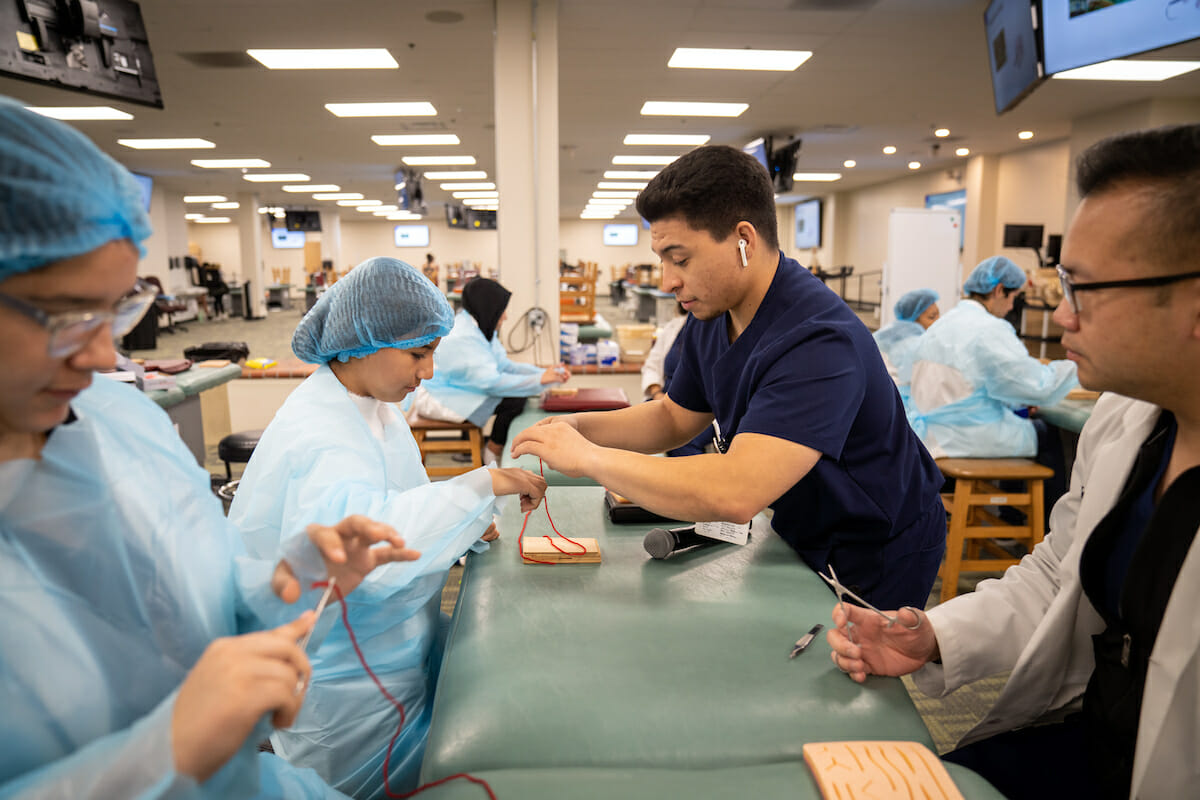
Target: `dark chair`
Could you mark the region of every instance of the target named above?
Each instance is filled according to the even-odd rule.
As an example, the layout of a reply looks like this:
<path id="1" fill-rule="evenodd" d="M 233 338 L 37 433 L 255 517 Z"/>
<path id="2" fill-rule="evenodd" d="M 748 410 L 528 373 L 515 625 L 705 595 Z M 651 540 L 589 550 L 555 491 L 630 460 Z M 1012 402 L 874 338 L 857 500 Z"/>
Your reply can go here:
<path id="1" fill-rule="evenodd" d="M 226 435 L 220 441 L 218 445 L 218 456 L 225 464 L 227 481 L 232 481 L 231 463 L 248 463 L 263 432 L 261 429 L 243 431 Z"/>
<path id="2" fill-rule="evenodd" d="M 165 333 L 174 333 L 178 330 L 187 331 L 186 327 L 176 324 L 173 319 L 173 314 L 186 311 L 188 307 L 186 303 L 180 301 L 168 299 L 165 295 L 161 282 L 157 276 L 145 276 L 144 279 L 155 286 L 158 291 L 158 298 L 155 302 L 156 313 L 165 317 L 167 325 L 159 329 Z"/>

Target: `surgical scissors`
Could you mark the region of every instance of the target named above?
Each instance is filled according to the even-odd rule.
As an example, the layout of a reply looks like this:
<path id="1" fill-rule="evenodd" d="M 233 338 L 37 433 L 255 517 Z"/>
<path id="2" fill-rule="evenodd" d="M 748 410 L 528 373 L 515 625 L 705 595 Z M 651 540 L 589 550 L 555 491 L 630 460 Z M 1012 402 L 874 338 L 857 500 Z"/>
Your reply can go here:
<path id="1" fill-rule="evenodd" d="M 862 598 L 842 584 L 838 578 L 832 565 L 826 565 L 830 575 L 819 572 L 818 573 L 827 583 L 832 588 L 840 603 L 844 604 L 847 597 L 853 600 L 861 606 L 874 612 L 887 621 L 888 628 L 899 622 L 898 616 L 890 616 Z M 906 606 L 917 618 L 917 625 L 910 626 L 900 623 L 902 627 L 911 630 L 916 630 L 921 627 L 923 620 L 914 607 Z M 847 618 L 846 627 L 850 628 L 853 624 Z"/>

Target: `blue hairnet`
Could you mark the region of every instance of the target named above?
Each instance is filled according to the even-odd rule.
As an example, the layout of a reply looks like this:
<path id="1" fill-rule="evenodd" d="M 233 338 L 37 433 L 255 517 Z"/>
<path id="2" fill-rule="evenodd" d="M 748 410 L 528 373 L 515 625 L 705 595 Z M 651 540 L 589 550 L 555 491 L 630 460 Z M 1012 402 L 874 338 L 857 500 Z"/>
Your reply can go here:
<path id="1" fill-rule="evenodd" d="M 963 286 L 964 292 L 985 295 L 994 290 L 997 285 L 1001 284 L 1010 289 L 1018 289 L 1027 282 L 1027 275 L 1017 265 L 1007 258 L 1002 256 L 993 256 L 979 263 L 972 272 Z"/>
<path id="2" fill-rule="evenodd" d="M 918 289 L 906 293 L 898 300 L 894 307 L 895 317 L 901 321 L 914 321 L 927 309 L 939 299 L 939 295 L 936 291 L 929 289 Z"/>
<path id="3" fill-rule="evenodd" d="M 145 254 L 140 242 L 152 233 L 139 187 L 127 170 L 96 147 L 85 135 L 66 124 L 27 110 L 11 98 L 0 97 L 0 281 L 55 261 L 87 253 L 111 241 L 128 238 Z"/>
<path id="4" fill-rule="evenodd" d="M 387 347 L 405 349 L 420 347 L 449 333 L 454 323 L 453 311 L 441 291 L 417 269 L 400 260 L 386 257 L 376 257 L 364 261 L 328 289 L 301 321 L 292 338 L 292 349 L 301 360 L 310 363 L 323 364 L 335 359 L 344 362 L 354 357 L 362 357 Z"/>

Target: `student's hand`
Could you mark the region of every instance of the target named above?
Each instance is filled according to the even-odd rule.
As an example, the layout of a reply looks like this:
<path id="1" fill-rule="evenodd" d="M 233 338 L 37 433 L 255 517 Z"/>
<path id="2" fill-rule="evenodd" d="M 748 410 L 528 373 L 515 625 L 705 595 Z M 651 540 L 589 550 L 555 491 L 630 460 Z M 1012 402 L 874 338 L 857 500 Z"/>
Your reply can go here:
<path id="1" fill-rule="evenodd" d="M 540 476 L 522 468 L 493 468 L 489 470 L 492 480 L 493 494 L 498 497 L 505 495 L 519 495 L 522 514 L 537 508 L 545 494 L 546 488 L 546 481 Z"/>
<path id="2" fill-rule="evenodd" d="M 542 385 L 553 383 L 564 383 L 568 381 L 571 376 L 570 370 L 565 365 L 559 364 L 546 369 L 543 373 L 540 381 Z"/>
<path id="3" fill-rule="evenodd" d="M 532 427 L 555 424 L 563 424 L 568 425 L 573 428 L 578 429 L 578 421 L 576 415 L 572 414 L 565 415 L 546 417 L 537 421 Z M 514 438 L 514 445 L 521 440 L 524 430 Z"/>
<path id="4" fill-rule="evenodd" d="M 511 451 L 514 458 L 529 453 L 538 457 L 549 467 L 571 477 L 585 476 L 592 461 L 592 456 L 599 448 L 583 436 L 570 421 L 570 417 L 558 417 L 540 421 L 543 423 L 553 423 L 555 419 L 563 421 L 556 424 L 538 424 L 527 428 L 514 438 Z"/>
<path id="5" fill-rule="evenodd" d="M 203 782 L 221 768 L 240 748 L 264 713 L 271 712 L 274 727 L 287 727 L 293 723 L 304 699 L 305 691 L 296 692 L 298 684 L 306 685 L 310 671 L 308 659 L 296 642 L 315 624 L 315 613 L 307 611 L 297 619 L 273 630 L 216 639 L 210 643 L 181 684 L 172 715 L 171 742 L 176 770 Z"/>
<path id="6" fill-rule="evenodd" d="M 331 526 L 309 525 L 306 532 L 324 559 L 328 575 L 337 579 L 337 585 L 345 595 L 355 589 L 365 576 L 378 566 L 397 561 L 414 561 L 420 557 L 420 552 L 405 547 L 405 542 L 392 527 L 360 515 L 352 515 Z M 272 590 L 288 604 L 299 599 L 302 589 L 289 564 L 285 561 L 279 561 L 272 578 Z"/>
<path id="7" fill-rule="evenodd" d="M 888 627 L 888 622 L 873 611 L 845 603 L 838 603 L 831 615 L 836 626 L 827 633 L 827 640 L 833 649 L 832 658 L 836 666 L 858 683 L 864 682 L 868 674 L 891 676 L 905 675 L 915 671 L 938 657 L 938 645 L 932 624 L 924 613 L 910 607 L 885 613 L 897 618 L 897 623 Z M 848 621 L 853 624 L 847 629 L 846 625 Z"/>
<path id="8" fill-rule="evenodd" d="M 500 534 L 495 524 L 493 522 L 481 537 L 481 540 L 485 542 L 490 542 L 499 538 Z"/>

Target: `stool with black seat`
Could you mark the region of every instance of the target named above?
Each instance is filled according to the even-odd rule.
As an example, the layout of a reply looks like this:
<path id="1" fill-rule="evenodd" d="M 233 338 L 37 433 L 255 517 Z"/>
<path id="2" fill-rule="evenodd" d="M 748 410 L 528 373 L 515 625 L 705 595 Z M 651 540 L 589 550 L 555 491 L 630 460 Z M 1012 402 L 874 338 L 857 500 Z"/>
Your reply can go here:
<path id="1" fill-rule="evenodd" d="M 453 476 L 465 473 L 483 466 L 482 453 L 483 444 L 482 431 L 478 426 L 468 422 L 459 423 L 442 421 L 419 416 L 414 413 L 408 415 L 407 420 L 419 450 L 427 474 L 430 478 Z M 429 466 L 427 458 L 430 453 L 468 453 L 471 457 L 470 463 L 459 466 Z M 455 434 L 452 438 L 429 435 L 435 433 L 439 434 L 449 432 Z"/>
<path id="2" fill-rule="evenodd" d="M 249 430 L 228 434 L 221 439 L 218 445 L 218 456 L 225 464 L 227 480 L 233 480 L 231 463 L 247 463 L 250 459 L 257 444 L 263 433 L 262 429 Z"/>
<path id="3" fill-rule="evenodd" d="M 1045 531 L 1043 480 L 1054 476 L 1052 470 L 1029 459 L 1017 458 L 945 458 L 935 461 L 944 476 L 955 480 L 954 492 L 942 495 L 943 504 L 949 514 L 946 555 L 940 574 L 942 581 L 940 601 L 944 602 L 958 594 L 958 580 L 962 572 L 1001 571 L 1018 563 L 1020 559 L 996 542 L 997 538 L 1024 543 L 1028 552 L 1044 539 Z M 1024 511 L 1026 519 L 1023 525 L 1010 525 L 987 508 L 1005 506 Z M 1021 487 L 1016 492 L 999 489 L 1000 482 L 1020 482 Z M 993 558 L 982 558 L 984 551 Z"/>

